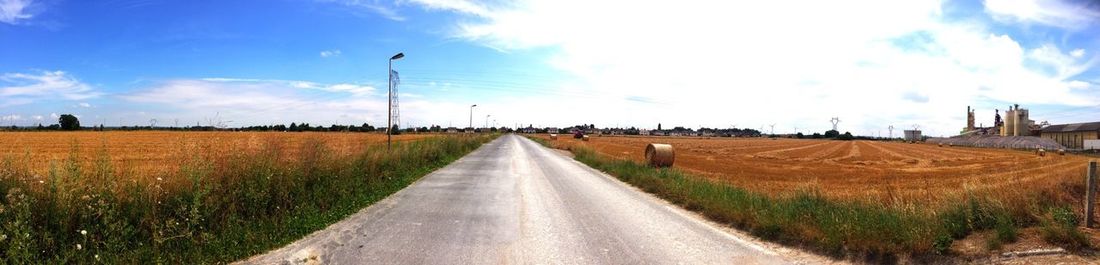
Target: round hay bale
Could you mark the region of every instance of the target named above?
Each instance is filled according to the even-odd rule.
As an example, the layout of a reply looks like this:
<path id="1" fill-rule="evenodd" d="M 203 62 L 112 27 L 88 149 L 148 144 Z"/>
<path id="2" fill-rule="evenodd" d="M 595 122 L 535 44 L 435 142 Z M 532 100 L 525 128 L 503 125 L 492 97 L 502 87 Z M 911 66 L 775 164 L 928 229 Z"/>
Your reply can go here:
<path id="1" fill-rule="evenodd" d="M 556 134 L 550 134 L 550 139 L 552 140 L 556 140 L 558 137 L 558 135 Z"/>
<path id="2" fill-rule="evenodd" d="M 655 167 L 669 167 L 673 165 L 675 158 L 674 148 L 669 144 L 656 144 L 652 143 L 646 146 L 645 156 L 648 164 Z"/>
<path id="3" fill-rule="evenodd" d="M 1059 155 L 1063 155 L 1064 156 L 1065 154 L 1065 150 L 1063 149 L 1058 149 L 1057 152 Z"/>
<path id="4" fill-rule="evenodd" d="M 1043 156 L 1045 156 L 1046 151 L 1043 149 L 1041 148 L 1037 150 L 1038 155 L 1042 157 Z"/>
<path id="5" fill-rule="evenodd" d="M 582 138 L 583 141 L 589 141 L 590 137 L 591 136 L 585 135 Z"/>
<path id="6" fill-rule="evenodd" d="M 941 143 L 938 144 L 939 147 L 943 147 L 943 144 Z"/>

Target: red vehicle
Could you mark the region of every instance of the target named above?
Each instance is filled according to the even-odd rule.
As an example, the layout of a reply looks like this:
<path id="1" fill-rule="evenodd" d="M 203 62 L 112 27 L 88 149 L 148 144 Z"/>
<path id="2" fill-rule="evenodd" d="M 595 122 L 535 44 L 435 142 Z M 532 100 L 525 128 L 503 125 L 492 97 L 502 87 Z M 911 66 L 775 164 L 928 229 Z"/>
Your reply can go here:
<path id="1" fill-rule="evenodd" d="M 584 137 L 583 131 L 577 130 L 578 131 L 574 131 L 573 136 L 576 139 L 580 139 Z"/>

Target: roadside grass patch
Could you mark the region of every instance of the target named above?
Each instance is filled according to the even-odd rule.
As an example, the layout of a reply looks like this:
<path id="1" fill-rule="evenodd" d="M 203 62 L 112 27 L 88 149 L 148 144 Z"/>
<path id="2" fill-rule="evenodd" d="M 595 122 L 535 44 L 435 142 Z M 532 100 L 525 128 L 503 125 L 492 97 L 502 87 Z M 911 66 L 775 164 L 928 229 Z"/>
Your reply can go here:
<path id="1" fill-rule="evenodd" d="M 254 152 L 237 153 L 221 160 L 200 149 L 190 150 L 192 155 L 176 172 L 135 172 L 111 163 L 104 150 L 88 163 L 76 154 L 76 142 L 69 158 L 51 166 L 47 176 L 34 176 L 25 157 L 7 156 L 0 163 L 0 249 L 0 264 L 135 263 L 139 264 L 162 263 L 184 264 L 229 262 L 277 248 L 340 220 L 412 183 L 420 177 L 457 159 L 499 135 L 442 137 L 395 143 L 389 152 L 382 144 L 348 156 L 335 156 L 320 140 L 301 145 L 295 157 L 287 157 L 279 144 L 266 145 Z M 150 178 L 148 182 L 135 180 L 142 177 Z"/>
<path id="2" fill-rule="evenodd" d="M 950 254 L 952 242 L 978 231 L 994 231 L 986 243 L 987 248 L 994 250 L 1018 240 L 1018 228 L 1042 224 L 1043 238 L 1069 248 L 1088 247 L 1087 240 L 1077 228 L 1072 210 L 1045 193 L 1026 194 L 1027 204 L 1007 206 L 988 195 L 966 192 L 942 208 L 930 208 L 917 205 L 894 205 L 864 201 L 842 201 L 828 198 L 814 190 L 799 190 L 784 194 L 767 194 L 755 192 L 716 180 L 695 176 L 673 168 L 654 168 L 631 160 L 610 158 L 585 147 L 572 146 L 568 149 L 575 155 L 574 159 L 692 211 L 696 211 L 715 221 L 728 224 L 768 240 L 803 246 L 830 256 L 854 256 L 859 259 L 881 262 L 891 262 L 902 256 L 922 260 Z M 549 142 L 535 140 L 548 147 L 552 147 Z"/>

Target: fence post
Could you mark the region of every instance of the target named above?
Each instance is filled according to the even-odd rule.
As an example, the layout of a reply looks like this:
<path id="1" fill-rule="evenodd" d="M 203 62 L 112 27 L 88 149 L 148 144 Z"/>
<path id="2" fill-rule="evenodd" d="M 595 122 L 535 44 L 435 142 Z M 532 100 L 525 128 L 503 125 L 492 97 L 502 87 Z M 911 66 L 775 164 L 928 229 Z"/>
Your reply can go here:
<path id="1" fill-rule="evenodd" d="M 1095 160 L 1089 162 L 1087 170 L 1086 187 L 1085 222 L 1085 227 L 1092 227 L 1094 223 L 1093 219 L 1095 204 L 1095 199 L 1097 187 L 1097 163 Z"/>

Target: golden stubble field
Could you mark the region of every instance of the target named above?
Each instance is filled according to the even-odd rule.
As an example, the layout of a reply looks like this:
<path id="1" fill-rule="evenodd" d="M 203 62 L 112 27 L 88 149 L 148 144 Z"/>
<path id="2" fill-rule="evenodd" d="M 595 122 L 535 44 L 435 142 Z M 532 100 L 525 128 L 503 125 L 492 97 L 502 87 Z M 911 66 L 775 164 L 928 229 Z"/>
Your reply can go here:
<path id="1" fill-rule="evenodd" d="M 676 159 L 674 167 L 713 179 L 757 191 L 780 195 L 800 190 L 815 190 L 831 198 L 866 200 L 892 203 L 928 205 L 959 198 L 969 192 L 979 192 L 1002 198 L 1006 198 L 1037 191 L 1052 191 L 1062 196 L 1081 196 L 1061 190 L 1083 184 L 1088 156 L 1048 154 L 1042 157 L 1028 151 L 939 146 L 930 144 L 912 144 L 899 142 L 745 138 L 700 138 L 593 136 L 588 143 L 562 134 L 558 139 L 551 141 L 559 147 L 586 146 L 604 155 L 642 162 L 644 158 L 644 148 L 649 143 L 669 143 L 675 147 Z M 537 136 L 549 140 L 548 134 Z"/>
<path id="2" fill-rule="evenodd" d="M 357 153 L 372 145 L 385 145 L 386 134 L 370 133 L 289 132 L 181 132 L 159 131 L 81 131 L 77 132 L 0 132 L 0 159 L 13 159 L 17 164 L 24 165 L 37 174 L 46 175 L 52 164 L 59 168 L 73 155 L 87 169 L 99 158 L 108 158 L 114 167 L 124 170 L 132 170 L 140 173 L 130 175 L 151 176 L 177 171 L 183 162 L 196 156 L 217 160 L 235 154 L 249 154 L 264 150 L 277 150 L 279 157 L 294 158 L 306 143 L 323 144 L 332 155 L 347 155 Z M 431 137 L 428 134 L 393 135 L 395 141 L 405 141 Z"/>

